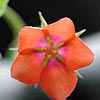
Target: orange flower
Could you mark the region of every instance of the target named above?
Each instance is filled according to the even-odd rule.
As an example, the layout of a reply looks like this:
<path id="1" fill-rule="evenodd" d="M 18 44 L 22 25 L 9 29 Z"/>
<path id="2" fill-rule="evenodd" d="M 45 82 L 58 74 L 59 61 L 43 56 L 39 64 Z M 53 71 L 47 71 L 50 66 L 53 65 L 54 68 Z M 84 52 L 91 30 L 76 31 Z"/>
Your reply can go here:
<path id="1" fill-rule="evenodd" d="M 41 86 L 49 96 L 56 100 L 63 100 L 70 95 L 72 91 L 73 91 L 77 83 L 77 76 L 74 70 L 84 67 L 90 64 L 93 60 L 93 54 L 90 49 L 86 46 L 80 38 L 75 35 L 75 30 L 73 22 L 68 18 L 62 18 L 62 19 L 56 22 L 43 27 L 43 28 L 30 27 L 26 26 L 27 27 L 22 28 L 19 34 L 18 55 L 13 64 L 12 65 L 11 72 L 11 76 L 16 79 L 27 84 L 32 85 L 37 84 L 35 83 L 40 83 Z"/>

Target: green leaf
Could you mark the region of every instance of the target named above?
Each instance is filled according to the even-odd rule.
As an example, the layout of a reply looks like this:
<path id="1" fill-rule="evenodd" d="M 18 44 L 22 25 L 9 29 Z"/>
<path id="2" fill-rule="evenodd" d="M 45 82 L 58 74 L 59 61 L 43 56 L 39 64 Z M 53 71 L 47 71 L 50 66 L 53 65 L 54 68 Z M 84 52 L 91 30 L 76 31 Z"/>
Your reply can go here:
<path id="1" fill-rule="evenodd" d="M 48 44 L 51 40 L 51 37 L 50 36 L 46 36 L 46 40 Z"/>
<path id="2" fill-rule="evenodd" d="M 41 27 L 46 26 L 47 26 L 47 22 L 46 21 L 42 15 L 42 14 L 39 10 L 38 15 L 39 13 L 39 18 L 41 23 Z"/>
<path id="3" fill-rule="evenodd" d="M 83 78 L 83 77 L 79 72 L 77 69 L 76 71 L 75 71 L 79 78 L 80 77 L 82 80 Z"/>
<path id="4" fill-rule="evenodd" d="M 84 29 L 76 33 L 77 36 L 79 36 L 83 34 L 86 30 L 87 29 Z"/>
<path id="5" fill-rule="evenodd" d="M 0 17 L 5 13 L 9 0 L 0 0 Z"/>
<path id="6" fill-rule="evenodd" d="M 39 83 L 38 83 L 34 85 L 34 88 L 37 88 L 39 85 Z"/>

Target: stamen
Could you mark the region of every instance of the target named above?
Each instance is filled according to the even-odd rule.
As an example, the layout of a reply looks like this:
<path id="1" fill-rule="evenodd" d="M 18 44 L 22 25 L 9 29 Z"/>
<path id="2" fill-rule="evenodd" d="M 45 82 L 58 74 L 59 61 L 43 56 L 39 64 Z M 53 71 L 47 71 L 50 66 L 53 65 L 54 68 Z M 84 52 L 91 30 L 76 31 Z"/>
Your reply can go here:
<path id="1" fill-rule="evenodd" d="M 48 54 L 47 57 L 50 61 L 53 57 L 53 55 L 52 54 Z"/>
<path id="2" fill-rule="evenodd" d="M 64 62 L 64 58 L 60 55 L 58 53 L 58 49 L 64 45 L 66 43 L 64 42 L 60 42 L 56 45 L 55 46 L 54 41 L 52 41 L 50 36 L 48 34 L 46 37 L 47 44 L 48 45 L 42 48 L 35 48 L 35 50 L 40 52 L 44 52 L 45 55 L 44 55 L 42 59 L 43 65 L 45 67 L 46 67 L 51 59 L 55 58 L 61 62 Z"/>
<path id="3" fill-rule="evenodd" d="M 48 44 L 49 43 L 51 39 L 50 36 L 46 36 L 46 40 Z"/>
<path id="4" fill-rule="evenodd" d="M 51 39 L 49 42 L 50 47 L 51 46 L 55 45 L 54 44 L 54 43 Z"/>
<path id="5" fill-rule="evenodd" d="M 47 48 L 42 48 L 42 52 L 46 52 L 47 50 Z"/>
<path id="6" fill-rule="evenodd" d="M 46 57 L 43 61 L 43 66 L 46 67 L 49 61 L 48 57 L 47 59 Z"/>
<path id="7" fill-rule="evenodd" d="M 64 58 L 61 56 L 57 54 L 55 57 L 59 60 L 59 61 L 64 62 Z"/>
<path id="8" fill-rule="evenodd" d="M 35 51 L 42 52 L 43 52 L 43 48 L 39 47 L 40 48 L 35 48 Z"/>
<path id="9" fill-rule="evenodd" d="M 55 46 L 58 48 L 62 47 L 65 43 L 66 42 L 60 42 Z"/>

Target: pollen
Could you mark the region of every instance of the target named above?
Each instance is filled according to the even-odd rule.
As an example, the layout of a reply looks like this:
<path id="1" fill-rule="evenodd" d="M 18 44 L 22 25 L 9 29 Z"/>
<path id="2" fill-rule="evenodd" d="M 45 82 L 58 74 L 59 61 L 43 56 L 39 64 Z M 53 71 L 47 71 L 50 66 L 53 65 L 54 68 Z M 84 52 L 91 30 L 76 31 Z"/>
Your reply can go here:
<path id="1" fill-rule="evenodd" d="M 47 57 L 50 61 L 53 57 L 53 55 L 52 54 L 48 54 Z"/>
<path id="2" fill-rule="evenodd" d="M 52 53 L 53 55 L 58 53 L 59 52 L 55 49 L 52 49 L 51 51 L 51 55 Z"/>

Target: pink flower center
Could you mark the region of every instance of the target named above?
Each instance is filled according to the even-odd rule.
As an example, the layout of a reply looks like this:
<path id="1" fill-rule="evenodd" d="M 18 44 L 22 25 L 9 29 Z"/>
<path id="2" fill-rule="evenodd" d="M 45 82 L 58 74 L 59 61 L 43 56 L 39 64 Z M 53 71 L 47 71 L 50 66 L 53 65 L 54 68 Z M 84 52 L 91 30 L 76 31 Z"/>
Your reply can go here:
<path id="1" fill-rule="evenodd" d="M 64 59 L 61 55 L 60 56 L 58 52 L 59 48 L 61 48 L 65 43 L 64 42 L 60 42 L 57 44 L 54 43 L 53 40 L 51 40 L 50 36 L 48 36 L 46 37 L 47 45 L 46 46 L 42 48 L 43 47 L 37 48 L 34 49 L 39 52 L 43 52 L 44 54 L 42 58 L 43 65 L 46 66 L 47 66 L 47 65 L 51 59 L 52 60 L 54 58 L 55 58 L 61 62 L 65 61 L 64 60 Z"/>

